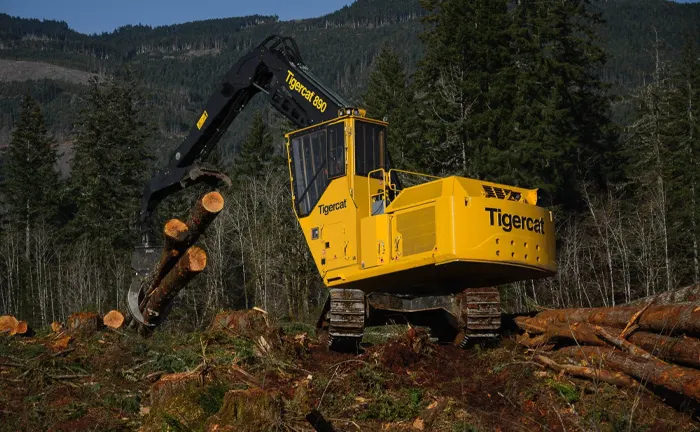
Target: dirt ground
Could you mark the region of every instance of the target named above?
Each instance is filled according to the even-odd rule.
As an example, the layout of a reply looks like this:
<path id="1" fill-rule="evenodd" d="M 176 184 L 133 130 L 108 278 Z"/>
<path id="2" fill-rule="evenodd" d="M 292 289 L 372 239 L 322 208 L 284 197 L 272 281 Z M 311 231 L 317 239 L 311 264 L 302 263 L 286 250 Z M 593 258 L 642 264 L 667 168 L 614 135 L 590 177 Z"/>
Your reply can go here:
<path id="1" fill-rule="evenodd" d="M 466 349 L 432 343 L 424 335 L 400 326 L 370 330 L 360 355 L 329 352 L 313 335 L 313 329 L 301 324 L 286 324 L 280 332 L 266 332 L 263 339 L 239 336 L 225 330 L 180 334 L 175 328 L 158 332 L 147 340 L 126 331 L 100 330 L 57 345 L 57 340 L 66 337 L 44 332 L 31 339 L 0 336 L 0 431 L 24 431 L 141 430 L 145 431 L 238 430 L 313 431 L 305 416 L 315 408 L 339 431 L 433 430 L 438 431 L 568 431 L 573 430 L 630 431 L 680 431 L 700 429 L 695 404 L 643 390 L 622 390 L 609 385 L 562 376 L 544 369 L 532 361 L 534 353 L 525 351 L 508 338 L 488 346 L 475 345 Z"/>

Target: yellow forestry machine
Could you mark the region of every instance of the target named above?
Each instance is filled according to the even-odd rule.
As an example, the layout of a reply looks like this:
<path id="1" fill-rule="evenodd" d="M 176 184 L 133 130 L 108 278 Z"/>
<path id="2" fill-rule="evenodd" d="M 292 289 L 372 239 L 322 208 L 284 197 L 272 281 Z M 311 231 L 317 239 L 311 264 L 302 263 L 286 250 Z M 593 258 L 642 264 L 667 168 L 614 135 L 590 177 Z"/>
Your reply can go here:
<path id="1" fill-rule="evenodd" d="M 537 191 L 460 177 L 440 178 L 393 169 L 387 150 L 387 122 L 366 118 L 364 110 L 355 108 L 319 81 L 305 66 L 295 42 L 289 37 L 271 36 L 243 57 L 227 73 L 182 144 L 174 152 L 167 167 L 153 177 L 145 189 L 141 206 L 142 243 L 137 246 L 131 263 L 135 274 L 128 298 L 131 312 L 137 322 L 153 328 L 168 314 L 163 312 L 156 321 L 145 321 L 139 306 L 144 297 L 141 280 L 150 273 L 161 252 L 148 225 L 154 210 L 163 197 L 201 181 L 216 187 L 228 177 L 200 165 L 238 114 L 258 92 L 265 94 L 271 105 L 300 128 L 286 135 L 289 168 L 294 210 L 320 275 L 330 292 L 317 326 L 328 335 L 329 346 L 340 349 L 357 347 L 366 326 L 405 321 L 434 328 L 437 336 L 462 344 L 471 339 L 496 337 L 500 327 L 500 297 L 496 285 L 551 276 L 556 272 L 553 213 L 537 205 Z M 415 186 L 403 187 L 401 179 L 420 179 Z"/>

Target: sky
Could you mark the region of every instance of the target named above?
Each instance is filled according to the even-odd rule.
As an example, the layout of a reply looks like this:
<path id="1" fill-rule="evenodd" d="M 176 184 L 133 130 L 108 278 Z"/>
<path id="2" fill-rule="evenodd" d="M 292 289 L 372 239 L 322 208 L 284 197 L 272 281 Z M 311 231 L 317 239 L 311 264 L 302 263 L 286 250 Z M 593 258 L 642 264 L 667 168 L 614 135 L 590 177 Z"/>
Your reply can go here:
<path id="1" fill-rule="evenodd" d="M 95 33 L 108 32 L 127 24 L 165 25 L 214 18 L 222 18 L 257 14 L 264 15 L 277 15 L 283 20 L 316 17 L 335 11 L 352 2 L 352 0 L 0 0 L 0 13 L 29 18 L 50 19 L 67 22 L 70 27 L 82 33 Z"/>
<path id="2" fill-rule="evenodd" d="M 27 18 L 53 19 L 67 22 L 70 27 L 82 33 L 94 33 L 109 32 L 121 26 L 129 24 L 165 25 L 214 18 L 221 18 L 256 14 L 267 15 L 277 15 L 283 20 L 317 17 L 335 11 L 353 0 L 0 0 L 0 12 Z M 675 0 L 682 3 L 699 2 L 700 0 Z"/>

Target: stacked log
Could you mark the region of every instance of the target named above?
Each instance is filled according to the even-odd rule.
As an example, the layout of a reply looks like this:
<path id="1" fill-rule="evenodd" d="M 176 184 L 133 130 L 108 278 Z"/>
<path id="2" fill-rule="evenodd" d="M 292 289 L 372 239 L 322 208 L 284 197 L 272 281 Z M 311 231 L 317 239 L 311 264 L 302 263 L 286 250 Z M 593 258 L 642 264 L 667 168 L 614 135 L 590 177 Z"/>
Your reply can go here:
<path id="1" fill-rule="evenodd" d="M 195 277 L 206 268 L 207 257 L 204 250 L 194 245 L 202 234 L 224 207 L 224 200 L 220 192 L 209 192 L 200 198 L 192 209 L 188 218 L 185 222 L 177 219 L 172 219 L 166 222 L 163 229 L 164 243 L 164 249 L 158 263 L 150 275 L 145 281 L 144 296 L 139 306 L 146 323 L 157 326 L 164 319 L 168 312 L 168 307 L 177 294 Z M 141 329 L 147 334 L 149 330 Z"/>
<path id="2" fill-rule="evenodd" d="M 542 311 L 533 317 L 520 317 L 514 320 L 523 333 L 517 336 L 517 343 L 538 352 L 534 359 L 546 367 L 575 376 L 602 381 L 624 387 L 649 383 L 700 401 L 700 308 L 697 304 L 659 305 L 649 303 L 638 307 L 571 309 Z M 541 354 L 552 351 L 566 359 L 566 363 L 559 363 Z M 584 365 L 572 364 L 580 361 Z"/>

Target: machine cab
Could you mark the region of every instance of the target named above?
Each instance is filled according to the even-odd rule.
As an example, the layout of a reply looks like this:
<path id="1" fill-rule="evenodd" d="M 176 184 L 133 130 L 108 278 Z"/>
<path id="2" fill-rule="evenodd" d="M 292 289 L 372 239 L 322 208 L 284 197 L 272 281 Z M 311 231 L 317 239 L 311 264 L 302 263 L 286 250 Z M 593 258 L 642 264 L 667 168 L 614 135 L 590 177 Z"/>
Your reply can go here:
<path id="1" fill-rule="evenodd" d="M 368 184 L 376 183 L 377 187 L 383 186 L 384 173 L 389 171 L 389 160 L 387 150 L 387 123 L 363 117 L 365 111 L 354 109 L 337 119 L 287 134 L 289 163 L 294 207 L 297 216 L 300 220 L 316 213 L 325 216 L 332 212 L 346 208 L 349 204 L 348 199 L 363 217 L 369 212 L 369 206 L 366 202 L 368 183 L 368 179 L 375 179 Z"/>

